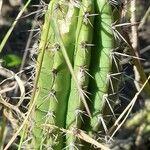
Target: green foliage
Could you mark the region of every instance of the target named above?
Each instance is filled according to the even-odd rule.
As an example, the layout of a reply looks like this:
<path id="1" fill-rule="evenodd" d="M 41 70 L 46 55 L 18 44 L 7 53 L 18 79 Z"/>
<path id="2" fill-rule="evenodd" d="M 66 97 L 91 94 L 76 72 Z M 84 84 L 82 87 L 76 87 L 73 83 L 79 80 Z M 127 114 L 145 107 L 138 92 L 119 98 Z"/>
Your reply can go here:
<path id="1" fill-rule="evenodd" d="M 22 61 L 20 57 L 14 54 L 7 54 L 7 55 L 3 57 L 4 66 L 7 67 L 15 67 L 21 64 L 21 60 Z"/>

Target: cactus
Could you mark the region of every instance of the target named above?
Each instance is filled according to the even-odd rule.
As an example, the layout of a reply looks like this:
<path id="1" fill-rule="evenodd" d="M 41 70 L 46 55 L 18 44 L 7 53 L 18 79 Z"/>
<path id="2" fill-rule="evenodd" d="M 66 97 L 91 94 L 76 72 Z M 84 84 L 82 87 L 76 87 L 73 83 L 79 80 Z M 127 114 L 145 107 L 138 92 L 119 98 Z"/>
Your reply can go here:
<path id="1" fill-rule="evenodd" d="M 91 99 L 93 103 L 93 116 L 91 120 L 90 121 L 91 127 L 90 131 L 97 132 L 101 130 L 107 130 L 105 126 L 104 119 L 104 118 L 106 114 L 104 114 L 104 109 L 109 102 L 108 98 L 110 93 L 111 94 L 115 93 L 114 89 L 110 84 L 110 77 L 114 70 L 112 70 L 112 66 L 114 66 L 116 62 L 113 62 L 112 56 L 112 52 L 115 47 L 115 41 L 113 36 L 113 32 L 111 26 L 113 22 L 112 10 L 111 5 L 106 1 L 108 0 L 96 0 L 95 4 L 96 10 L 96 14 L 100 15 L 96 16 L 94 36 L 95 37 L 94 41 L 95 47 L 93 47 L 92 52 L 91 60 L 90 73 L 93 77 L 95 79 L 91 79 L 90 85 L 89 87 L 89 91 L 91 94 L 90 100 Z M 107 114 L 109 114 L 108 109 L 107 110 Z M 98 39 L 96 38 L 99 37 Z M 109 89 L 112 88 L 111 90 Z"/>
<path id="2" fill-rule="evenodd" d="M 75 129 L 85 129 L 89 134 L 93 136 L 93 131 L 98 132 L 100 128 L 102 131 L 102 125 L 97 120 L 102 112 L 103 114 L 107 108 L 106 103 L 102 99 L 111 93 L 115 93 L 114 88 L 110 89 L 108 76 L 113 71 L 113 67 L 116 63 L 112 61 L 111 53 L 115 45 L 113 33 L 110 25 L 112 24 L 113 20 L 111 5 L 105 0 L 94 0 L 96 1 L 88 0 L 51 0 L 45 15 L 45 22 L 41 34 L 41 38 L 39 47 L 39 51 L 36 68 L 37 87 L 35 91 L 35 96 L 33 96 L 35 103 L 35 107 L 32 114 L 33 122 L 32 137 L 32 148 L 37 149 L 47 149 L 49 148 L 58 150 L 65 149 L 78 149 L 81 142 L 76 138 L 74 134 L 63 134 L 60 129 L 65 129 L 70 131 Z M 85 116 L 89 116 L 90 120 L 86 126 L 83 121 Z M 115 102 L 116 97 L 112 96 Z"/>
<path id="3" fill-rule="evenodd" d="M 77 4 L 71 1 L 67 5 L 66 1 L 52 1 L 49 6 L 49 9 L 47 10 L 48 18 L 46 15 L 45 22 L 45 26 L 42 28 L 50 28 L 49 36 L 46 42 L 47 44 L 47 48 L 45 52 L 43 60 L 42 59 L 41 75 L 39 78 L 39 86 L 37 90 L 36 101 L 37 101 L 34 116 L 35 114 L 35 125 L 38 129 L 41 124 L 49 124 L 65 128 L 65 116 L 68 96 L 69 92 L 70 84 L 70 73 L 67 66 L 62 54 L 60 45 L 57 41 L 56 37 L 53 36 L 53 32 L 50 23 L 51 17 L 55 17 L 61 32 L 61 36 L 63 36 L 63 41 L 68 55 L 70 60 L 72 60 L 74 48 L 75 34 L 75 26 L 77 23 L 79 8 L 74 5 Z M 58 134 L 59 143 L 57 146 L 57 139 L 52 135 L 57 133 L 57 131 L 50 129 L 52 131 L 48 131 L 45 127 L 39 132 L 39 136 L 35 130 L 35 137 L 35 141 L 41 145 L 42 145 L 41 141 L 47 145 L 54 145 L 54 147 L 61 148 L 62 146 L 63 137 L 61 135 L 60 139 Z M 43 136 L 49 140 L 43 141 Z M 37 137 L 40 141 L 36 140 Z M 42 131 L 43 135 L 40 135 Z M 47 138 L 44 136 L 47 134 Z M 42 36 L 45 35 L 43 32 Z M 41 40 L 43 42 L 42 38 L 41 36 Z M 42 82 L 45 81 L 45 83 Z M 65 82 L 65 87 L 64 85 Z"/>
<path id="4" fill-rule="evenodd" d="M 94 5 L 93 1 L 89 0 L 83 0 L 82 3 L 83 3 L 83 7 L 81 7 L 79 15 L 78 26 L 77 24 L 76 42 L 75 46 L 76 44 L 74 55 L 74 72 L 77 78 L 77 81 L 83 91 L 84 92 L 85 92 L 84 96 L 86 96 L 86 92 L 88 84 L 88 79 L 89 75 L 88 70 L 90 62 L 91 52 L 92 41 L 93 31 L 94 9 Z M 66 118 L 66 128 L 69 129 L 80 128 L 81 126 L 82 120 L 82 116 L 84 113 L 84 108 L 83 110 L 84 105 L 79 94 L 75 83 L 73 79 L 71 82 L 70 96 L 69 94 L 69 96 L 67 113 Z M 71 147 L 76 145 L 76 138 L 73 134 L 72 136 L 67 134 L 66 138 L 67 142 L 67 146 L 71 148 Z"/>
<path id="5" fill-rule="evenodd" d="M 150 75 L 147 79 L 142 66 L 131 44 L 128 36 L 124 30 L 120 30 L 126 23 L 120 24 L 120 18 L 124 19 L 122 8 L 124 3 L 119 0 L 49 0 L 46 11 L 44 10 L 45 16 L 38 47 L 38 55 L 35 68 L 36 73 L 30 105 L 27 112 L 22 115 L 22 105 L 14 107 L 14 104 L 8 106 L 1 95 L 2 105 L 8 109 L 10 108 L 16 119 L 23 120 L 19 128 L 5 147 L 5 142 L 6 135 L 4 129 L 7 131 L 6 125 L 9 114 L 5 112 L 0 125 L 0 130 L 2 133 L 0 136 L 1 149 L 7 150 L 11 144 L 16 143 L 12 146 L 18 146 L 18 150 L 23 149 L 48 150 L 54 149 L 55 150 L 100 149 L 111 150 L 104 144 L 109 142 L 123 123 L 133 107 L 137 98 L 143 89 L 150 95 L 150 86 L 148 82 Z M 132 59 L 132 64 L 136 67 L 141 79 L 139 79 L 143 85 L 130 103 L 115 122 L 113 126 L 112 123 L 116 117 L 114 111 L 114 107 L 115 103 L 118 98 L 121 69 L 118 58 L 116 58 L 116 54 L 127 56 L 126 54 L 119 54 L 123 46 L 119 46 L 123 43 L 127 46 Z M 130 127 L 137 126 L 142 119 L 138 115 L 126 122 L 126 128 Z M 0 47 L 0 53 L 17 22 L 16 19 L 12 26 L 6 35 Z M 144 122 L 140 128 L 145 133 L 149 132 L 149 126 Z M 20 16 L 32 0 L 27 0 L 26 4 L 16 18 L 20 18 Z M 144 112 L 144 117 L 149 121 L 149 113 Z M 13 120 L 10 115 L 8 122 L 13 125 Z M 20 141 L 14 139 L 20 134 Z M 116 39 L 119 37 L 123 39 L 120 40 Z M 19 102 L 23 99 L 22 96 Z"/>
<path id="6" fill-rule="evenodd" d="M 53 59 L 48 59 L 53 57 L 53 53 L 48 48 L 52 45 L 54 41 L 54 37 L 51 31 L 50 24 L 50 22 L 49 21 L 45 21 L 44 25 L 43 26 L 43 32 L 41 36 L 41 41 L 39 47 L 39 51 L 37 63 L 37 67 L 36 69 L 39 75 L 40 76 L 37 76 L 38 79 L 36 93 L 35 92 L 35 97 L 36 101 L 35 110 L 33 114 L 33 119 L 35 124 L 35 128 L 33 130 L 34 141 L 37 149 L 38 148 L 42 145 L 42 138 L 44 135 L 41 125 L 42 123 L 46 121 L 45 115 L 46 116 L 48 112 L 49 103 L 49 99 L 50 99 L 48 96 L 50 91 L 51 85 L 53 80 L 52 75 L 50 75 L 53 64 Z M 53 5 L 53 2 L 51 2 L 45 15 L 45 20 L 48 20 L 50 17 Z M 46 83 L 48 82 L 49 84 Z M 46 95 L 47 97 L 45 97 Z M 47 71 L 48 70 L 50 71 Z"/>

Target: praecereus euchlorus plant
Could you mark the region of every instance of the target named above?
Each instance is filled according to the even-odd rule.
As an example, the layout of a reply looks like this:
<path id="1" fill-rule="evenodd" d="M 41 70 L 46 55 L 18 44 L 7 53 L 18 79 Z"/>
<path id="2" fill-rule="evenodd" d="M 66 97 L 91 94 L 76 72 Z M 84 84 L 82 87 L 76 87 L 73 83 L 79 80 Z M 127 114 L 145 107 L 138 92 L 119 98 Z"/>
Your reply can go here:
<path id="1" fill-rule="evenodd" d="M 119 69 L 118 61 L 113 59 L 113 55 L 112 54 L 116 46 L 115 37 L 113 33 L 112 25 L 117 17 L 114 16 L 112 6 L 108 0 L 51 0 L 49 4 L 46 12 L 40 40 L 36 70 L 35 89 L 32 97 L 35 104 L 34 110 L 32 112 L 32 121 L 33 119 L 31 134 L 31 148 L 36 149 L 52 149 L 56 150 L 67 149 L 81 149 L 85 147 L 81 140 L 76 136 L 78 129 L 84 130 L 92 138 L 97 139 L 100 131 L 104 133 L 107 132 L 107 124 L 111 118 L 106 116 L 112 116 L 113 112 L 113 106 L 117 98 L 116 94 L 117 92 L 119 79 L 118 75 Z M 115 82 L 113 81 L 112 76 L 115 76 Z"/>

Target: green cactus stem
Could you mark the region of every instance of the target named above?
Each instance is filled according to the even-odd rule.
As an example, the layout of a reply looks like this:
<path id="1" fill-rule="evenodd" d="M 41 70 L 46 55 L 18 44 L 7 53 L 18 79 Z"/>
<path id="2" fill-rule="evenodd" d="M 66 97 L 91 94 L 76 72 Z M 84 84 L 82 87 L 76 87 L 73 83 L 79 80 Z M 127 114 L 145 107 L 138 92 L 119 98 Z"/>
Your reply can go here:
<path id="1" fill-rule="evenodd" d="M 113 22 L 112 10 L 111 6 L 108 2 L 107 0 L 96 0 L 95 4 L 96 14 L 98 14 L 95 19 L 94 29 L 94 41 L 95 47 L 93 47 L 91 57 L 90 73 L 93 77 L 95 79 L 90 79 L 89 87 L 89 91 L 91 94 L 90 99 L 92 100 L 93 104 L 93 116 L 91 120 L 90 121 L 90 126 L 91 124 L 90 131 L 91 131 L 98 133 L 99 129 L 107 130 L 104 119 L 104 107 L 106 107 L 106 103 L 108 106 L 108 101 L 106 101 L 106 99 L 108 100 L 109 93 L 110 91 L 114 93 L 113 87 L 110 86 L 110 75 L 112 70 L 112 66 L 117 64 L 113 63 L 112 55 L 112 51 L 115 47 L 115 42 L 112 29 L 111 30 L 111 25 Z M 112 88 L 111 90 L 108 88 Z M 109 113 L 105 112 L 107 113 L 105 115 Z"/>
<path id="2" fill-rule="evenodd" d="M 78 17 L 78 21 L 76 37 L 76 44 L 74 58 L 74 72 L 76 76 L 77 80 L 78 83 L 84 93 L 85 99 L 87 94 L 86 90 L 88 85 L 88 81 L 89 75 L 88 70 L 90 62 L 91 52 L 91 46 L 93 46 L 92 41 L 93 31 L 94 11 L 94 5 L 93 1 L 87 0 L 83 0 L 81 5 L 80 12 Z M 70 130 L 81 127 L 82 119 L 82 114 L 86 115 L 84 111 L 84 105 L 78 92 L 75 81 L 72 78 L 71 83 L 71 89 L 69 97 L 67 113 L 66 128 Z M 66 143 L 68 148 L 78 147 L 76 142 L 77 138 L 73 135 L 68 135 L 67 133 L 66 138 Z"/>
<path id="3" fill-rule="evenodd" d="M 57 149 L 61 149 L 63 145 L 63 136 L 59 132 L 54 129 L 47 129 L 46 124 L 54 125 L 60 127 L 60 128 L 65 127 L 65 121 L 66 109 L 68 98 L 69 91 L 70 87 L 70 73 L 62 53 L 60 44 L 54 36 L 53 41 L 47 41 L 50 43 L 48 47 L 48 51 L 51 55 L 51 56 L 46 53 L 45 54 L 49 62 L 45 62 L 45 57 L 42 66 L 43 70 L 48 72 L 41 71 L 41 75 L 39 81 L 38 93 L 37 102 L 39 98 L 39 101 L 36 106 L 35 116 L 37 116 L 36 122 L 36 126 L 39 128 L 44 125 L 43 129 L 41 130 L 43 134 L 39 133 L 39 137 L 37 131 L 34 132 L 36 137 L 36 141 L 41 145 L 45 145 L 45 147 L 49 147 Z M 64 43 L 69 58 L 72 62 L 75 44 L 75 40 L 76 26 L 78 18 L 77 18 L 79 10 L 78 6 L 75 2 L 71 1 L 67 3 L 64 0 L 60 1 L 51 1 L 49 6 L 53 6 L 48 11 L 49 17 L 45 18 L 45 22 L 51 22 L 54 17 L 60 30 L 60 33 L 63 38 L 62 39 Z M 41 83 L 45 81 L 46 88 Z M 55 33 L 52 29 L 51 34 Z M 45 67 L 49 65 L 52 64 L 50 67 Z M 48 80 L 50 77 L 51 81 Z M 51 25 L 48 26 L 51 28 Z M 41 118 L 45 118 L 44 120 Z M 40 140 L 41 142 L 37 141 Z"/>

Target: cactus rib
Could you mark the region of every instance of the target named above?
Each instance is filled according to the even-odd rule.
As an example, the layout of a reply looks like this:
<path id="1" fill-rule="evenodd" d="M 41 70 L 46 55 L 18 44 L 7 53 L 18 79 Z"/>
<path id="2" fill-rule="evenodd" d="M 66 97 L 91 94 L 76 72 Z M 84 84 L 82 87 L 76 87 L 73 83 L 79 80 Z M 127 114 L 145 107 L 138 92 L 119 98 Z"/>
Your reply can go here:
<path id="1" fill-rule="evenodd" d="M 93 27 L 90 25 L 93 24 L 94 16 L 89 16 L 92 15 L 94 12 L 94 5 L 92 1 L 88 0 L 83 0 L 82 3 L 83 7 L 81 9 L 80 7 L 80 12 L 78 18 L 79 18 L 78 21 L 76 37 L 76 44 L 74 60 L 74 72 L 76 76 L 78 84 L 85 93 L 88 85 L 88 79 L 89 75 L 88 74 L 88 70 L 90 62 L 91 52 L 90 50 L 93 45 L 91 44 L 92 40 Z M 79 94 L 74 80 L 72 80 L 71 85 L 71 89 L 69 97 L 67 113 L 66 128 L 69 129 L 76 128 L 80 128 L 81 126 L 82 120 L 82 116 L 84 113 L 84 109 L 83 111 L 84 105 Z M 66 135 L 67 139 L 66 144 L 71 147 L 76 145 L 76 139 L 74 135 Z"/>
<path id="2" fill-rule="evenodd" d="M 108 93 L 109 81 L 109 74 L 111 73 L 112 63 L 112 58 L 111 53 L 114 47 L 114 42 L 113 33 L 110 27 L 110 26 L 113 22 L 112 13 L 112 9 L 110 5 L 107 0 L 96 0 L 95 5 L 96 13 L 99 15 L 96 18 L 94 36 L 95 47 L 93 47 L 92 51 L 90 71 L 91 75 L 94 77 L 94 81 L 93 79 L 90 80 L 89 91 L 91 94 L 90 100 L 91 98 L 93 102 L 93 117 L 90 121 L 91 125 L 90 131 L 98 132 L 100 125 L 103 125 L 103 129 L 107 129 L 104 122 L 103 115 L 102 113 L 106 103 L 105 95 Z"/>

